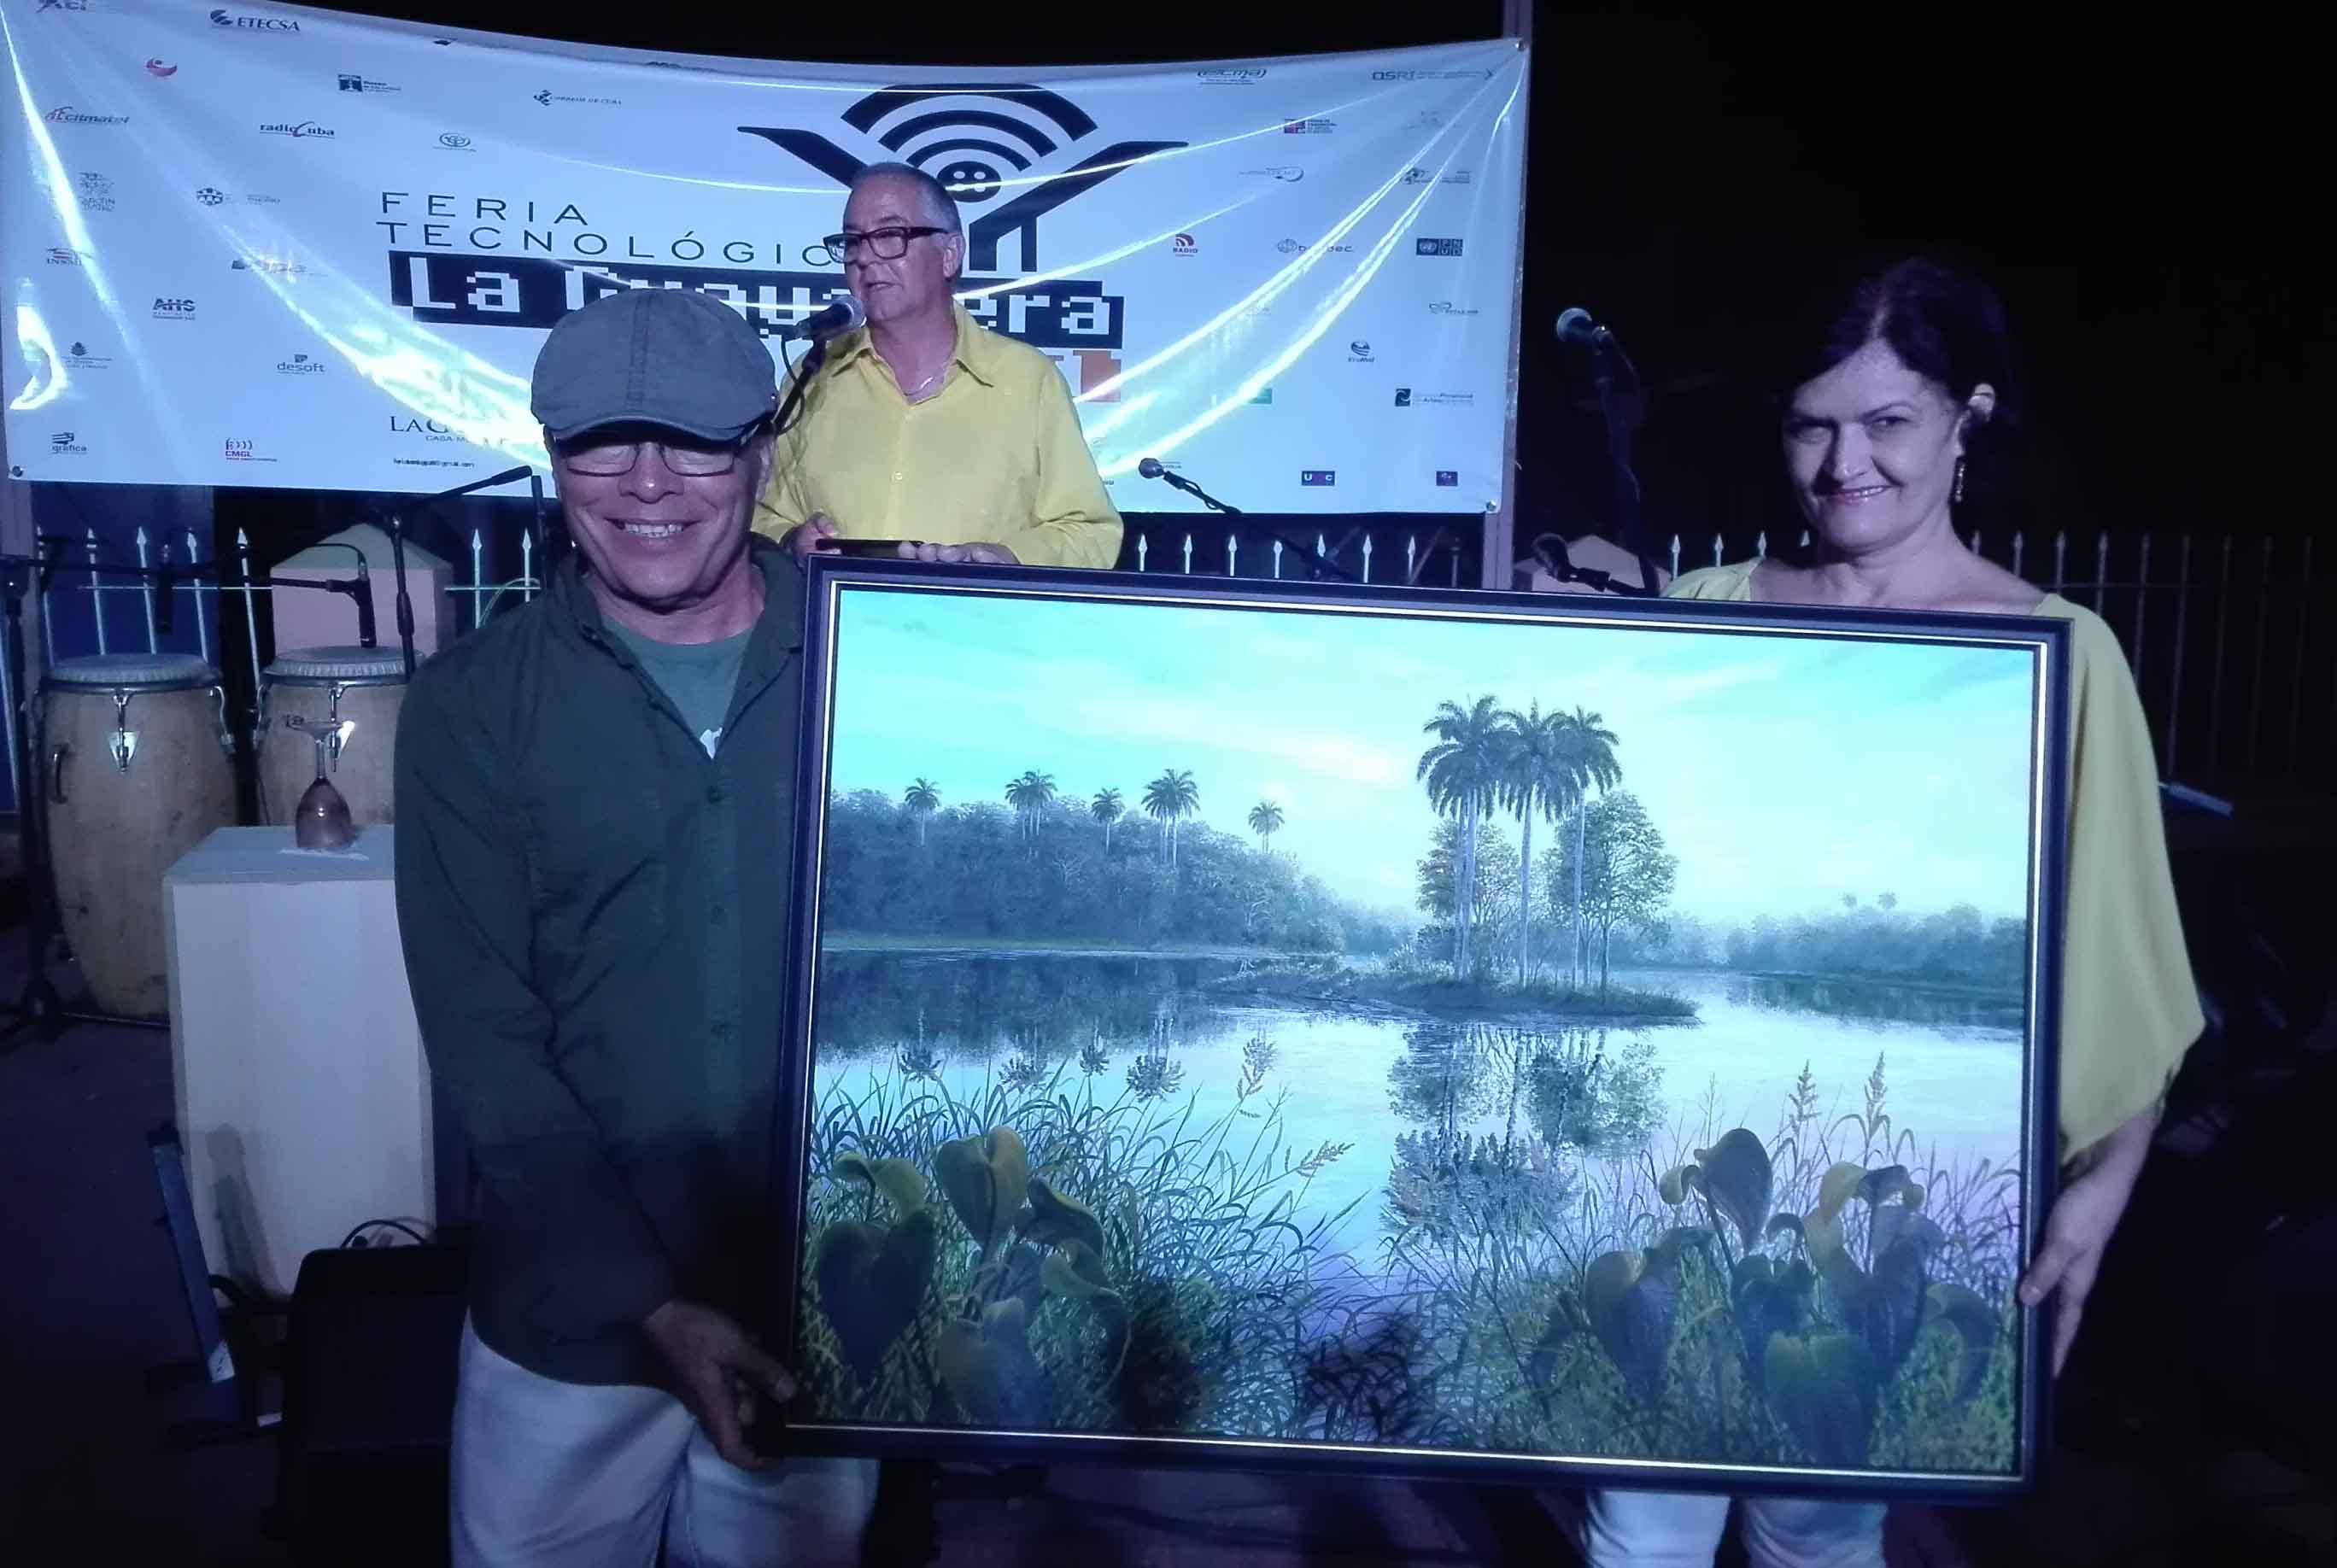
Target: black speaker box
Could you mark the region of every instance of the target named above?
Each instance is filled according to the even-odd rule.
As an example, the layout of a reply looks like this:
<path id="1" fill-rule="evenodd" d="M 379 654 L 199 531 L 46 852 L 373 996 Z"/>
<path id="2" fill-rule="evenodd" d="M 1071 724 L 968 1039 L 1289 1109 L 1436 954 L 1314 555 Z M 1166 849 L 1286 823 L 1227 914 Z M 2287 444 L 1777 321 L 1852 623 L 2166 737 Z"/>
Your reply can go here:
<path id="1" fill-rule="evenodd" d="M 447 1561 L 448 1459 L 461 1330 L 464 1320 L 468 1249 L 434 1244 L 318 1251 L 304 1259 L 290 1305 L 284 1351 L 278 1521 L 295 1563 L 396 1564 L 420 1568 Z"/>

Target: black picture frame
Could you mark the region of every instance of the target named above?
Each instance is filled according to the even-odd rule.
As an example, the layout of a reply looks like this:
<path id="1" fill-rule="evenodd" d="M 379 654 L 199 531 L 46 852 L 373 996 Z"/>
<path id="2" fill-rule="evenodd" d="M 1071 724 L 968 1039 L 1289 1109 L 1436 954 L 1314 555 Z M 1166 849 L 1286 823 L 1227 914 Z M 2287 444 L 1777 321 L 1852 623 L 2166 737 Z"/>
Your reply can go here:
<path id="1" fill-rule="evenodd" d="M 1361 617 L 1388 628 L 1443 622 L 1825 641 L 1853 651 L 1884 644 L 2015 650 L 2029 657 L 2026 906 L 2019 964 L 2022 998 L 2017 1232 L 2009 1261 L 2015 1272 L 2033 1254 L 2054 1190 L 2058 1154 L 2056 1107 L 2072 644 L 2070 623 L 2050 616 L 1955 615 L 1682 599 L 1649 599 L 834 559 L 812 563 L 804 644 L 804 742 L 799 770 L 787 1034 L 782 1042 L 771 1175 L 789 1281 L 762 1326 L 769 1343 L 801 1373 L 821 1313 L 812 1276 L 814 1183 L 834 1178 L 807 1169 L 815 1125 L 815 1030 L 822 998 L 819 961 L 839 670 L 846 606 L 879 595 L 1120 607 L 1201 608 L 1250 615 Z M 2036 1485 L 2049 1430 L 2049 1313 L 2019 1307 L 2006 1279 L 2000 1310 L 2007 1324 L 1993 1353 L 2007 1369 L 2009 1461 L 1987 1470 L 1549 1452 L 1208 1432 L 1050 1430 L 1005 1421 L 944 1425 L 846 1416 L 821 1408 L 810 1387 L 757 1440 L 777 1452 L 958 1461 L 1140 1465 L 1251 1470 L 1302 1469 L 1432 1479 L 1945 1503 L 2007 1502 Z M 936 1225 L 952 1223 L 946 1193 L 928 1189 Z M 865 1181 L 870 1222 L 883 1210 L 879 1182 Z M 1704 1211 L 1725 1236 L 1729 1229 L 1706 1192 Z M 1868 1208 L 1922 1200 L 1885 1191 Z M 928 1368 L 937 1401 L 949 1379 Z M 960 1250 L 981 1244 L 960 1226 Z"/>

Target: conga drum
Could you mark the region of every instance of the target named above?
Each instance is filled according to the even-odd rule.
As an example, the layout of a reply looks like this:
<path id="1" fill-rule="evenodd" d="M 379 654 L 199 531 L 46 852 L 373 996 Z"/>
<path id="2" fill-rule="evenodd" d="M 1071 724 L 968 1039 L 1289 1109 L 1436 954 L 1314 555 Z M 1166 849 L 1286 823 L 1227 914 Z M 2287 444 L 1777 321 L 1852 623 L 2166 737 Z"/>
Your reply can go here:
<path id="1" fill-rule="evenodd" d="M 220 672 L 191 654 L 107 654 L 59 661 L 42 679 L 39 726 L 51 862 L 61 926 L 81 966 L 93 1002 L 107 1013 L 153 1018 L 168 1014 L 167 956 L 162 892 L 167 869 L 215 830 L 236 822 L 235 783 Z"/>
<path id="2" fill-rule="evenodd" d="M 395 737 L 406 687 L 402 651 L 396 648 L 323 647 L 283 652 L 263 673 L 257 725 L 259 813 L 267 824 L 288 824 L 305 791 L 317 776 L 316 734 L 320 730 L 335 730 L 326 747 L 327 775 L 347 803 L 353 824 L 393 823 Z"/>

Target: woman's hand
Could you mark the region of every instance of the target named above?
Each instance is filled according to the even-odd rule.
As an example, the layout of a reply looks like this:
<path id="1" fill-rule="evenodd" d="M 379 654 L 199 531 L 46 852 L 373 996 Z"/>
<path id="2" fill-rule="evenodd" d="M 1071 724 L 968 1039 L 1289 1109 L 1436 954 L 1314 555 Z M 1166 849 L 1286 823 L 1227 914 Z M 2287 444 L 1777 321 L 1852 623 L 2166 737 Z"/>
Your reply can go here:
<path id="1" fill-rule="evenodd" d="M 2019 1287 L 2021 1304 L 2034 1309 L 2057 1291 L 2050 1369 L 2057 1378 L 2065 1366 L 2106 1249 L 2128 1203 L 2159 1118 L 2155 1106 L 2137 1115 L 2080 1157 L 2082 1169 L 2060 1192 L 2048 1214 L 2041 1245 Z"/>

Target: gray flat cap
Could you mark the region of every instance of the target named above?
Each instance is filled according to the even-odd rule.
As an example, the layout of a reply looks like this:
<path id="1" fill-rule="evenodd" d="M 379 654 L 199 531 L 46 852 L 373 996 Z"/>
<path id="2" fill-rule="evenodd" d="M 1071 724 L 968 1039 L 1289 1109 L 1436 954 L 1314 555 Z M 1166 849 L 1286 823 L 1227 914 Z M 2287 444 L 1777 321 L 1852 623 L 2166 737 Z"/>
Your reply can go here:
<path id="1" fill-rule="evenodd" d="M 556 442 L 596 427 L 630 422 L 666 427 L 714 442 L 735 441 L 775 411 L 777 401 L 776 367 L 759 336 L 737 309 L 710 295 L 694 290 L 638 287 L 607 295 L 562 317 L 545 337 L 533 368 L 531 410 Z"/>

